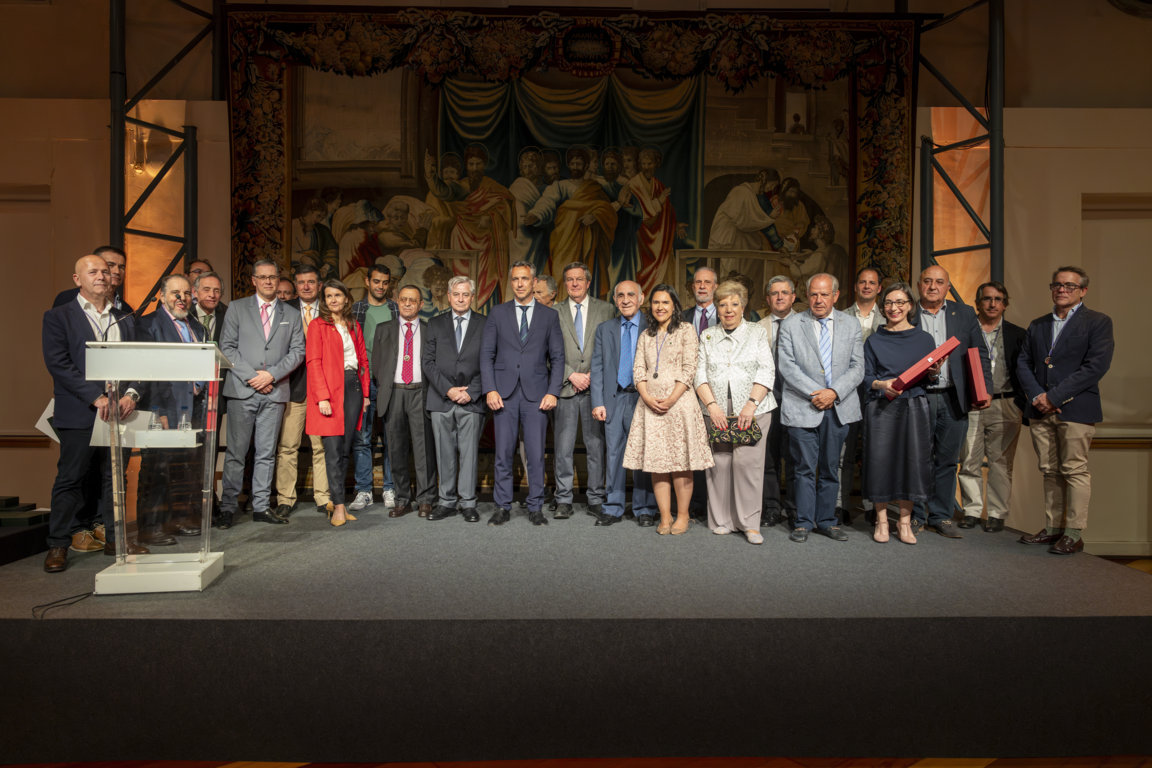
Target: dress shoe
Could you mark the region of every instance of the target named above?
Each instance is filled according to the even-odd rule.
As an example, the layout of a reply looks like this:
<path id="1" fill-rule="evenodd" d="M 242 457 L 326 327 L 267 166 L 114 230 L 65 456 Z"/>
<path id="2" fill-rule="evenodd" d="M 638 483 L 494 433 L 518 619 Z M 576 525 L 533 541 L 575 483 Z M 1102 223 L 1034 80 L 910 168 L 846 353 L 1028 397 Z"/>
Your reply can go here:
<path id="1" fill-rule="evenodd" d="M 176 537 L 161 530 L 159 531 L 142 531 L 139 536 L 139 541 L 144 544 L 154 546 L 174 546 L 177 542 Z"/>
<path id="2" fill-rule="evenodd" d="M 716 535 L 729 535 L 732 531 L 725 526 L 719 526 L 712 530 L 712 533 Z"/>
<path id="3" fill-rule="evenodd" d="M 330 501 L 323 504 L 317 504 L 316 511 L 320 514 L 328 515 L 334 511 L 334 504 Z M 280 515 L 278 510 L 277 515 L 282 517 L 287 521 L 289 515 Z"/>
<path id="4" fill-rule="evenodd" d="M 499 526 L 508 522 L 510 518 L 510 509 L 502 507 L 497 507 L 496 511 L 493 513 L 488 522 L 488 526 Z"/>
<path id="5" fill-rule="evenodd" d="M 1064 555 L 1070 555 L 1082 551 L 1084 547 L 1083 539 L 1078 539 L 1074 541 L 1068 536 L 1063 536 L 1050 547 L 1048 551 L 1053 554 Z"/>
<path id="6" fill-rule="evenodd" d="M 602 515 L 604 511 L 602 504 L 589 504 L 587 510 L 587 514 L 597 518 Z"/>
<path id="7" fill-rule="evenodd" d="M 276 516 L 287 520 L 295 507 L 292 505 L 280 504 L 276 508 L 274 513 Z"/>
<path id="8" fill-rule="evenodd" d="M 594 526 L 611 526 L 621 521 L 623 518 L 602 513 L 598 515 Z"/>
<path id="9" fill-rule="evenodd" d="M 66 570 L 68 563 L 67 555 L 68 551 L 68 546 L 49 547 L 44 563 L 44 568 L 45 572 L 52 573 L 62 572 Z"/>
<path id="10" fill-rule="evenodd" d="M 287 524 L 288 520 L 279 516 L 270 510 L 253 513 L 253 522 L 261 522 L 278 525 Z"/>
<path id="11" fill-rule="evenodd" d="M 567 519 L 571 517 L 573 512 L 572 504 L 568 503 L 561 503 L 556 506 L 553 516 L 554 519 Z"/>
<path id="12" fill-rule="evenodd" d="M 213 519 L 212 526 L 224 530 L 229 529 L 234 526 L 234 521 L 232 513 L 221 512 L 218 516 Z"/>
<path id="13" fill-rule="evenodd" d="M 91 531 L 85 530 L 74 533 L 71 537 L 71 543 L 69 548 L 73 551 L 80 552 L 90 552 L 101 551 L 103 548 L 103 543 L 97 540 Z"/>
<path id="14" fill-rule="evenodd" d="M 542 510 L 538 509 L 536 510 L 529 510 L 528 515 L 529 521 L 535 526 L 547 525 L 548 523 L 547 519 Z"/>
<path id="15" fill-rule="evenodd" d="M 653 515 L 647 514 L 642 514 L 637 516 L 636 517 L 636 522 L 639 527 L 651 527 L 655 525 L 655 520 Z"/>
<path id="16" fill-rule="evenodd" d="M 1017 540 L 1021 543 L 1028 544 L 1054 544 L 1062 538 L 1062 533 L 1048 534 L 1046 528 L 1035 534 L 1029 535 L 1023 535 Z"/>
<path id="17" fill-rule="evenodd" d="M 470 508 L 465 508 L 461 513 L 465 522 L 472 523 L 478 522 L 480 518 L 478 511 L 474 506 Z"/>
<path id="18" fill-rule="evenodd" d="M 399 518 L 404 516 L 412 511 L 412 506 L 406 503 L 404 504 L 398 504 L 389 511 L 389 518 Z"/>
<path id="19" fill-rule="evenodd" d="M 104 523 L 99 523 L 93 526 L 92 533 L 94 539 L 102 544 L 106 543 L 106 535 Z"/>
<path id="20" fill-rule="evenodd" d="M 748 542 L 755 545 L 763 544 L 764 540 L 762 535 L 757 531 L 745 531 L 745 535 Z"/>
<path id="21" fill-rule="evenodd" d="M 1004 530 L 1005 523 L 1002 518 L 989 517 L 984 526 L 984 531 L 991 533 L 1000 532 Z"/>
<path id="22" fill-rule="evenodd" d="M 980 520 L 977 516 L 965 515 L 958 525 L 959 529 L 973 529 L 979 524 Z"/>
<path id="23" fill-rule="evenodd" d="M 927 529 L 936 533 L 946 538 L 955 539 L 959 539 L 963 536 L 957 531 L 956 526 L 950 519 L 945 519 L 933 524 L 928 524 Z"/>
<path id="24" fill-rule="evenodd" d="M 839 526 L 833 526 L 829 527 L 817 527 L 814 532 L 827 537 L 835 541 L 847 541 L 849 537 Z"/>
<path id="25" fill-rule="evenodd" d="M 427 518 L 432 511 L 432 505 L 427 503 L 421 503 L 418 507 L 418 516 L 422 518 Z"/>
<path id="26" fill-rule="evenodd" d="M 852 519 L 851 513 L 847 508 L 841 507 L 836 508 L 836 516 L 841 525 L 851 525 Z"/>
<path id="27" fill-rule="evenodd" d="M 150 550 L 134 541 L 129 540 L 127 548 L 126 554 L 133 555 L 149 554 Z M 114 542 L 107 542 L 104 548 L 104 554 L 108 556 L 116 556 L 116 546 Z"/>
<path id="28" fill-rule="evenodd" d="M 437 507 L 426 515 L 427 520 L 432 521 L 436 521 L 456 515 L 457 511 L 455 507 L 450 507 L 442 505 L 438 505 Z"/>
<path id="29" fill-rule="evenodd" d="M 911 523 L 911 530 L 914 535 L 922 532 L 925 528 L 925 522 L 917 520 Z"/>
<path id="30" fill-rule="evenodd" d="M 796 527 L 790 532 L 789 539 L 794 542 L 801 543 L 806 542 L 809 534 L 808 529 L 801 527 Z"/>
<path id="31" fill-rule="evenodd" d="M 773 527 L 783 522 L 785 518 L 779 509 L 773 509 L 768 511 L 763 520 L 764 524 L 769 527 Z"/>
<path id="32" fill-rule="evenodd" d="M 552 501 L 547 505 L 548 512 L 555 512 L 558 506 L 558 502 Z"/>
<path id="33" fill-rule="evenodd" d="M 188 523 L 175 523 L 170 527 L 170 532 L 176 536 L 198 536 L 202 534 L 201 526 Z"/>

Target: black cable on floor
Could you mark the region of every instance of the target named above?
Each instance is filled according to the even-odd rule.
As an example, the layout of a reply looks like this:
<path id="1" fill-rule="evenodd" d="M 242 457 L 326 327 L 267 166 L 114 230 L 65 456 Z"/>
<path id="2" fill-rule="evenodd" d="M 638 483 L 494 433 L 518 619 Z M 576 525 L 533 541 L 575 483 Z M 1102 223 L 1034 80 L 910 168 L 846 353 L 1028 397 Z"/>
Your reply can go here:
<path id="1" fill-rule="evenodd" d="M 86 593 L 74 595 L 32 607 L 32 614 L 34 619 L 42 619 L 50 610 L 63 607 L 70 607 L 95 594 L 93 590 Z"/>

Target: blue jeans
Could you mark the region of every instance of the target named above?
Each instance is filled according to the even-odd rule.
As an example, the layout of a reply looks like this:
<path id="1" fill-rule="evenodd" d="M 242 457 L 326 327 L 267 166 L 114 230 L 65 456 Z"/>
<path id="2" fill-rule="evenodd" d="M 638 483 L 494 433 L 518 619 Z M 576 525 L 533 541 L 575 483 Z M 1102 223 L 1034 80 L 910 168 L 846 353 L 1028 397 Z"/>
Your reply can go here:
<path id="1" fill-rule="evenodd" d="M 360 429 L 356 431 L 352 447 L 356 493 L 373 491 L 373 467 L 372 462 L 373 426 L 376 415 L 377 386 L 373 377 L 370 384 L 369 404 L 363 415 Z M 383 490 L 390 490 L 394 488 L 389 457 L 384 432 L 382 428 L 375 435 L 381 446 L 382 460 Z"/>
<path id="2" fill-rule="evenodd" d="M 840 423 L 834 409 L 824 411 L 820 425 L 814 428 L 789 426 L 787 432 L 795 468 L 796 527 L 811 530 L 815 528 L 828 528 L 837 525 L 836 502 L 839 485 L 838 475 L 840 455 L 849 427 Z"/>
<path id="3" fill-rule="evenodd" d="M 967 433 L 968 421 L 967 413 L 961 411 L 954 387 L 938 392 L 929 390 L 928 397 L 933 449 L 933 486 L 927 504 L 915 503 L 913 516 L 916 521 L 928 525 L 935 525 L 953 518 L 956 506 L 955 495 L 959 457 Z"/>

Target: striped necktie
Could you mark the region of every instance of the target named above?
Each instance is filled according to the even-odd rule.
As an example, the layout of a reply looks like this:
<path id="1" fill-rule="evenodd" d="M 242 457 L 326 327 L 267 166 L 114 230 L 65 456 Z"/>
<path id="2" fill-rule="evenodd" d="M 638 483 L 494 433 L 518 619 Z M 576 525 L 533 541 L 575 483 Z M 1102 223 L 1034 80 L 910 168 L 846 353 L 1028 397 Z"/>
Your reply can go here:
<path id="1" fill-rule="evenodd" d="M 832 344 L 831 333 L 828 326 L 831 318 L 825 317 L 818 320 L 821 325 L 821 329 L 819 339 L 819 348 L 826 387 L 831 387 L 832 379 Z"/>

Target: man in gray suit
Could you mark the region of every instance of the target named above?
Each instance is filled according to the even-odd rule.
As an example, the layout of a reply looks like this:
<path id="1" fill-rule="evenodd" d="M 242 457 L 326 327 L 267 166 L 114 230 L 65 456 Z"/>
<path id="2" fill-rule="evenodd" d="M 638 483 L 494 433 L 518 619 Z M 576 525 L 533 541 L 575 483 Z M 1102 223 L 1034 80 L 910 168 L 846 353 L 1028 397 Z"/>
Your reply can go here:
<path id="1" fill-rule="evenodd" d="M 555 416 L 555 519 L 566 519 L 571 516 L 574 490 L 574 464 L 573 457 L 578 426 L 582 431 L 586 454 L 587 475 L 586 479 L 589 514 L 598 518 L 603 511 L 604 496 L 604 461 L 605 453 L 603 425 L 592 417 L 591 372 L 596 327 L 614 316 L 611 304 L 588 295 L 592 274 L 582 262 L 573 262 L 565 267 L 563 274 L 567 298 L 556 305 L 564 347 L 565 363 L 564 377 Z"/>
<path id="2" fill-rule="evenodd" d="M 846 535 L 837 524 L 836 509 L 839 458 L 849 425 L 861 419 L 860 401 L 855 390 L 863 379 L 864 367 L 860 323 L 855 319 L 833 308 L 840 292 L 837 279 L 825 272 L 810 277 L 807 284 L 809 311 L 790 316 L 781 325 L 777 365 L 784 384 L 781 418 L 788 431 L 791 451 L 795 465 L 797 518 L 796 526 L 790 536 L 792 541 L 805 542 L 812 529 L 836 541 L 848 540 Z"/>
<path id="3" fill-rule="evenodd" d="M 303 362 L 305 353 L 304 336 L 299 311 L 277 300 L 278 267 L 272 260 L 264 259 L 254 263 L 252 280 L 257 294 L 233 302 L 225 316 L 220 339 L 220 350 L 233 366 L 226 379 L 223 395 L 228 398 L 227 448 L 224 469 L 219 528 L 231 528 L 237 508 L 237 498 L 242 485 L 245 457 L 250 445 L 254 443 L 254 461 L 252 479 L 253 520 L 281 525 L 288 522 L 269 508 L 275 456 L 283 413 L 289 398 L 289 374 Z"/>

